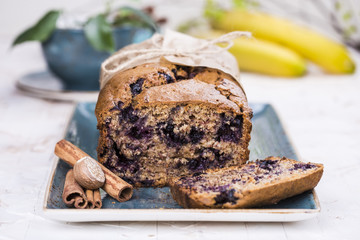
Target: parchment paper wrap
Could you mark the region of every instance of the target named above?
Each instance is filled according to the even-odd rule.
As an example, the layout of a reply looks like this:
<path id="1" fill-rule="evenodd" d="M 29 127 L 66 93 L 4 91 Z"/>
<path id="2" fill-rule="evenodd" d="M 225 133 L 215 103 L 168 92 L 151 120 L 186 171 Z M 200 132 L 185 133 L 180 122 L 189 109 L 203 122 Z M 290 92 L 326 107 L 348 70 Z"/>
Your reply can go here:
<path id="1" fill-rule="evenodd" d="M 112 76 L 116 73 L 145 63 L 165 61 L 180 65 L 193 66 L 200 66 L 218 69 L 230 75 L 239 81 L 240 74 L 236 60 L 227 50 L 232 46 L 232 39 L 244 36 L 249 37 L 252 35 L 247 32 L 232 32 L 221 36 L 213 40 L 198 39 L 175 31 L 167 30 L 164 35 L 154 34 L 153 37 L 139 44 L 133 44 L 121 49 L 102 63 L 100 81 L 100 88 L 102 88 Z M 219 43 L 225 43 L 228 45 L 223 48 L 215 45 Z"/>

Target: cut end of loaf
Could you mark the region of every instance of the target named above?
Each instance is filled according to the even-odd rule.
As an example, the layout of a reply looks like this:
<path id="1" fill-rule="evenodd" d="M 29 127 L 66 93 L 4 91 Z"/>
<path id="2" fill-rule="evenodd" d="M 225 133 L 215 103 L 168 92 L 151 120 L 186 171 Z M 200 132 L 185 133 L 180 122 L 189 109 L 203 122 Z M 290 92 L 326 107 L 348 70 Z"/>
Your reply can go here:
<path id="1" fill-rule="evenodd" d="M 189 174 L 211 168 L 220 168 L 244 163 L 248 157 L 247 145 L 243 142 L 243 115 L 230 112 L 219 112 L 215 107 L 199 104 L 176 104 L 170 105 L 157 105 L 140 109 L 135 109 L 131 106 L 115 111 L 111 119 L 106 124 L 107 137 L 106 142 L 111 148 L 100 148 L 100 156 L 105 159 L 104 165 L 112 171 L 118 173 L 120 177 L 135 185 L 138 181 L 143 186 L 150 186 L 156 184 L 165 185 L 168 177 Z"/>

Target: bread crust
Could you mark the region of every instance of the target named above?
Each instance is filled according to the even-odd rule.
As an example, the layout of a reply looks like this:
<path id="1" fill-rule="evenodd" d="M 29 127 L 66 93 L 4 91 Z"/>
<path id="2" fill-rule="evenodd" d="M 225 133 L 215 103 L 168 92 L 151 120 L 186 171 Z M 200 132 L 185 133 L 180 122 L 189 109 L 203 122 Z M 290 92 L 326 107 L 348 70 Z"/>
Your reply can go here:
<path id="1" fill-rule="evenodd" d="M 190 79 L 171 84 L 163 85 L 150 88 L 145 90 L 134 98 L 135 103 L 135 108 L 140 108 L 145 105 L 158 104 L 171 104 L 194 103 L 204 103 L 215 106 L 219 109 L 224 109 L 231 110 L 236 113 L 240 115 L 240 109 L 235 103 L 231 101 L 225 96 L 219 93 L 214 87 L 214 85 L 210 84 L 197 80 Z"/>
<path id="2" fill-rule="evenodd" d="M 98 124 L 105 120 L 110 114 L 110 111 L 118 101 L 122 101 L 126 107 L 128 105 L 133 101 L 129 85 L 136 82 L 140 78 L 146 78 L 149 85 L 152 84 L 155 86 L 149 88 L 149 91 L 154 94 L 155 90 L 150 90 L 154 87 L 160 92 L 165 92 L 164 88 L 169 88 L 172 90 L 172 84 L 168 85 L 158 79 L 158 73 L 164 73 L 175 79 L 175 75 L 171 70 L 176 68 L 175 65 L 168 63 L 148 63 L 115 74 L 101 90 L 98 99 L 95 110 L 95 114 L 98 120 Z M 194 91 L 198 91 L 199 93 L 197 101 L 214 104 L 213 98 L 221 99 L 222 105 L 218 106 L 227 108 L 230 106 L 237 111 L 240 109 L 251 119 L 252 115 L 252 111 L 248 105 L 247 102 L 246 96 L 238 82 L 229 75 L 218 70 L 208 68 L 189 79 L 194 81 L 182 83 L 182 81 L 175 83 L 182 85 L 192 85 Z M 194 102 L 190 94 L 185 94 L 178 92 L 171 97 L 168 95 L 167 101 L 173 102 L 180 98 L 184 101 L 189 102 Z M 205 85 L 200 83 L 210 84 L 215 91 L 210 90 L 210 88 L 202 89 Z M 159 93 L 158 98 L 164 100 Z M 211 97 L 206 94 L 210 93 Z M 237 107 L 234 106 L 235 103 Z"/>

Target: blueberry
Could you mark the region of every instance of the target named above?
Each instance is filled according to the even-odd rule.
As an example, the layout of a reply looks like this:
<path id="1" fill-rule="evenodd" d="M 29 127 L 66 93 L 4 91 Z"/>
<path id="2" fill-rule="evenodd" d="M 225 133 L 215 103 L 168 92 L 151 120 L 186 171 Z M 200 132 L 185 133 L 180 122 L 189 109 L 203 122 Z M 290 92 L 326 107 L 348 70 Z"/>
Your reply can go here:
<path id="1" fill-rule="evenodd" d="M 132 106 L 129 106 L 123 109 L 121 114 L 122 118 L 122 119 L 120 118 L 121 121 L 123 119 L 132 123 L 134 123 L 140 118 L 135 114 L 136 112 L 133 108 Z"/>
<path id="2" fill-rule="evenodd" d="M 160 136 L 161 136 L 167 140 L 167 145 L 173 147 L 177 147 L 188 143 L 187 139 L 183 136 L 179 134 L 174 133 L 174 130 L 175 126 L 172 122 L 164 123 L 166 122 L 161 122 L 159 123 L 158 124 L 159 132 Z"/>
<path id="3" fill-rule="evenodd" d="M 151 128 L 143 126 L 136 125 L 132 127 L 131 127 L 127 134 L 129 136 L 136 139 L 142 139 L 146 138 L 147 139 L 151 138 L 152 132 Z"/>
<path id="4" fill-rule="evenodd" d="M 179 169 L 182 165 L 181 161 L 178 161 L 175 166 L 176 169 Z"/>
<path id="5" fill-rule="evenodd" d="M 234 178 L 236 179 L 232 179 L 231 181 L 234 185 L 234 183 L 242 182 L 242 180 L 240 179 Z"/>
<path id="6" fill-rule="evenodd" d="M 165 128 L 164 131 L 165 133 L 169 135 L 173 135 L 174 134 L 173 129 L 174 131 L 174 125 L 172 123 L 168 123 Z"/>
<path id="7" fill-rule="evenodd" d="M 204 132 L 200 130 L 199 131 L 196 127 L 192 126 L 191 129 L 190 133 L 189 134 L 190 142 L 191 140 L 192 144 L 196 144 L 200 142 L 204 135 Z"/>
<path id="8" fill-rule="evenodd" d="M 188 161 L 188 168 L 191 170 L 197 170 L 198 166 L 199 168 L 199 163 L 198 159 L 190 159 L 192 160 Z"/>
<path id="9" fill-rule="evenodd" d="M 214 199 L 216 203 L 214 204 L 218 205 L 221 204 L 221 205 L 226 203 L 229 202 L 233 204 L 237 203 L 236 202 L 239 198 L 234 196 L 235 190 L 236 189 L 231 189 L 229 190 L 224 190 L 220 191 L 220 192 Z"/>
<path id="10" fill-rule="evenodd" d="M 119 112 L 124 104 L 122 101 L 118 101 L 118 103 L 113 105 L 115 106 L 109 110 L 111 111 L 118 110 L 119 110 Z"/>
<path id="11" fill-rule="evenodd" d="M 222 124 L 224 125 L 221 125 L 217 132 L 217 137 L 216 139 L 217 141 L 232 142 L 238 143 L 240 139 L 241 135 L 241 133 L 239 129 L 237 132 L 231 129 L 231 126 L 227 124 Z"/>
<path id="12" fill-rule="evenodd" d="M 199 159 L 203 158 L 202 162 L 205 162 L 205 158 L 207 162 L 209 162 L 209 159 L 206 157 L 204 156 L 208 156 L 209 153 L 212 154 L 213 162 L 211 162 L 211 166 L 207 166 L 210 164 L 208 163 L 207 163 L 206 168 L 212 167 L 216 167 L 223 168 L 228 160 L 232 159 L 232 157 L 223 153 L 220 153 L 220 150 L 210 147 L 211 148 L 206 148 L 195 151 L 195 154 L 199 154 Z"/>
<path id="13" fill-rule="evenodd" d="M 259 180 L 263 178 L 263 176 L 256 176 L 255 175 L 254 180 L 258 182 Z"/>
<path id="14" fill-rule="evenodd" d="M 180 110 L 181 107 L 178 105 L 177 106 L 172 108 L 171 110 L 171 114 L 175 114 L 176 112 Z"/>
<path id="15" fill-rule="evenodd" d="M 217 132 L 217 136 L 216 140 L 219 141 L 231 142 L 238 143 L 240 140 L 242 136 L 241 129 L 242 131 L 242 115 L 237 115 L 231 122 L 224 114 L 219 115 L 221 116 L 222 122 Z"/>
<path id="16" fill-rule="evenodd" d="M 242 119 L 243 120 L 241 115 L 237 115 L 231 123 L 230 125 L 236 127 L 241 128 L 242 123 Z"/>
<path id="17" fill-rule="evenodd" d="M 265 170 L 271 171 L 275 166 L 275 164 L 279 161 L 275 160 L 262 160 L 264 161 L 259 161 L 258 163 L 259 167 Z"/>
<path id="18" fill-rule="evenodd" d="M 294 164 L 294 170 L 302 169 L 303 170 L 314 168 L 315 168 L 315 165 L 310 164 L 296 163 L 298 164 Z"/>
<path id="19" fill-rule="evenodd" d="M 174 83 L 175 81 L 175 79 L 171 76 L 167 74 L 162 72 L 158 72 L 159 75 L 164 77 L 166 79 L 166 83 L 169 84 L 170 83 Z"/>
<path id="20" fill-rule="evenodd" d="M 142 86 L 143 84 L 145 79 L 144 78 L 140 78 L 134 83 L 130 84 L 130 87 L 132 95 L 135 96 L 139 94 L 139 92 L 140 94 L 142 90 Z"/>
<path id="21" fill-rule="evenodd" d="M 189 170 L 196 171 L 201 171 L 205 170 L 210 167 L 209 160 L 207 158 L 199 157 L 197 158 L 196 158 L 189 160 L 188 165 Z"/>

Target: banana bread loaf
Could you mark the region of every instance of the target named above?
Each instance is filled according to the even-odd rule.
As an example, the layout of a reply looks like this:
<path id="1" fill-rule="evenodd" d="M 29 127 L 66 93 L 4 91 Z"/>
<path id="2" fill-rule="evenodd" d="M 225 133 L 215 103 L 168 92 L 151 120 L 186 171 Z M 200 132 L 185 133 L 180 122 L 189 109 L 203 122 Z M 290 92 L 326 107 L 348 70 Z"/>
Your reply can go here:
<path id="1" fill-rule="evenodd" d="M 100 92 L 96 108 L 96 113 L 100 134 L 98 146 L 98 160 L 120 177 L 137 187 L 151 186 L 158 187 L 166 185 L 170 177 L 189 174 L 210 168 L 221 168 L 245 163 L 249 156 L 248 146 L 250 138 L 252 112 L 248 105 L 245 95 L 239 83 L 229 75 L 215 69 L 200 67 L 191 67 L 176 65 L 166 62 L 161 62 L 141 65 L 115 74 L 106 84 Z"/>
<path id="2" fill-rule="evenodd" d="M 323 165 L 312 163 L 306 163 L 284 158 L 270 157 L 264 160 L 259 160 L 255 162 L 250 162 L 245 165 L 205 171 L 196 173 L 191 176 L 177 177 L 170 181 L 171 194 L 178 204 L 186 208 L 243 208 L 274 204 L 283 199 L 302 193 L 315 187 L 321 178 L 323 171 Z"/>

